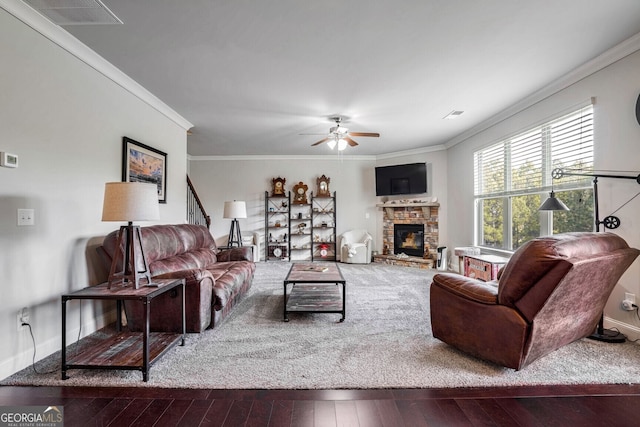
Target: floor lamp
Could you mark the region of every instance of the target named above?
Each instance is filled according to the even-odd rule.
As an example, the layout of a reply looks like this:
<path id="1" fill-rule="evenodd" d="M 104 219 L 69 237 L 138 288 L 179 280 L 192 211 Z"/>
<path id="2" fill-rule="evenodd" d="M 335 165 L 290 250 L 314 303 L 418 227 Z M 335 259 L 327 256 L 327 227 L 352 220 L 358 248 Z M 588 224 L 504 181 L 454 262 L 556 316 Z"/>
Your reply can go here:
<path id="1" fill-rule="evenodd" d="M 226 201 L 224 204 L 224 208 L 223 217 L 226 219 L 232 219 L 228 240 L 228 247 L 232 247 L 236 244 L 238 247 L 242 246 L 242 241 L 240 228 L 238 218 L 247 218 L 246 205 L 244 201 L 233 201 Z"/>
<path id="2" fill-rule="evenodd" d="M 598 178 L 631 179 L 635 180 L 640 185 L 640 174 L 635 176 L 617 175 L 594 173 L 586 173 L 557 168 L 552 171 L 552 179 L 559 179 L 565 176 L 593 177 L 594 207 L 595 228 L 598 233 L 601 225 L 608 229 L 617 229 L 620 225 L 620 220 L 617 216 L 610 215 L 606 217 L 601 221 L 599 214 L 598 191 Z M 627 340 L 625 335 L 617 331 L 608 330 L 604 328 L 604 314 L 602 314 L 595 332 L 588 338 L 611 343 L 623 343 Z M 538 210 L 569 210 L 564 203 L 555 197 L 554 191 L 552 190 L 549 197 L 541 206 Z"/>
<path id="3" fill-rule="evenodd" d="M 134 285 L 135 289 L 139 289 L 141 279 L 146 281 L 147 285 L 151 284 L 151 277 L 141 241 L 140 226 L 133 225 L 133 221 L 159 220 L 159 211 L 157 185 L 153 184 L 134 182 L 110 182 L 105 184 L 102 221 L 125 221 L 129 224 L 120 227 L 117 239 L 116 247 L 109 274 L 107 287 L 111 288 L 112 284 Z"/>

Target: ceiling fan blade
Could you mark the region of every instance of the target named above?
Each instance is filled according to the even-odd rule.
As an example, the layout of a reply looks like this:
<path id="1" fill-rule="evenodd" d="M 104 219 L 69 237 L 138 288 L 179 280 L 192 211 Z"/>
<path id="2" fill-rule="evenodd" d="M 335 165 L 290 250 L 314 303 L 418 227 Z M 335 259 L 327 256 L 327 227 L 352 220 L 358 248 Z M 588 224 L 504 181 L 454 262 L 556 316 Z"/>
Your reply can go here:
<path id="1" fill-rule="evenodd" d="M 350 132 L 348 133 L 350 136 L 367 137 L 379 137 L 380 135 L 379 133 L 361 132 Z"/>
<path id="2" fill-rule="evenodd" d="M 344 138 L 351 147 L 357 146 L 359 144 L 356 141 L 347 136 Z"/>
<path id="3" fill-rule="evenodd" d="M 328 140 L 330 138 L 326 137 L 328 138 L 325 138 L 311 145 L 312 146 L 316 146 Z"/>

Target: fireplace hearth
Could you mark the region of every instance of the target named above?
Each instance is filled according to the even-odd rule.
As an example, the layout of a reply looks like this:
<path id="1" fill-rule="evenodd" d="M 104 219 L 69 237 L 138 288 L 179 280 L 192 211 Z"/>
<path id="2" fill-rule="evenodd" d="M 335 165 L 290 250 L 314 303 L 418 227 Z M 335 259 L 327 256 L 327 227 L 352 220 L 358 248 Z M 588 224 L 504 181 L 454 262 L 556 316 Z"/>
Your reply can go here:
<path id="1" fill-rule="evenodd" d="M 394 247 L 393 252 L 395 255 L 404 254 L 409 256 L 422 257 L 424 256 L 424 224 L 394 224 Z"/>

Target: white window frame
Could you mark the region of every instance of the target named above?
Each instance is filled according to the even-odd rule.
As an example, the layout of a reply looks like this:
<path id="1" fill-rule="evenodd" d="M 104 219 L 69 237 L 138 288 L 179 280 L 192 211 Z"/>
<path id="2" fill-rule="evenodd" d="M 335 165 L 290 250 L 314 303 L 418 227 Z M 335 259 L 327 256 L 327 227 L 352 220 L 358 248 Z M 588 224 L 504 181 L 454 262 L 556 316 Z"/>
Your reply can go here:
<path id="1" fill-rule="evenodd" d="M 593 99 L 589 102 L 582 104 L 530 128 L 491 144 L 474 152 L 474 245 L 482 247 L 484 240 L 484 214 L 481 201 L 487 199 L 503 199 L 503 237 L 502 248 L 484 247 L 489 250 L 499 252 L 503 251 L 511 252 L 513 248 L 511 198 L 536 193 L 541 195 L 541 200 L 545 200 L 551 190 L 567 190 L 591 188 L 591 181 L 584 177 L 576 177 L 560 185 L 552 179 L 551 172 L 558 161 L 572 159 L 574 153 L 584 157 L 585 172 L 593 168 L 594 118 Z M 513 142 L 529 134 L 537 135 L 539 130 L 540 152 L 533 153 L 531 158 L 524 157 L 518 158 L 519 161 L 528 160 L 539 161 L 541 166 L 541 185 L 535 187 L 514 189 L 511 175 L 512 151 Z M 567 138 L 570 143 L 568 154 L 553 156 L 552 126 L 569 123 L 568 118 L 579 116 L 580 135 Z M 504 177 L 502 181 L 503 188 L 486 191 L 483 179 L 483 154 L 496 153 L 502 155 Z M 553 211 L 540 211 L 540 236 L 553 234 Z M 582 134 L 582 126 L 589 130 L 588 134 Z M 563 164 L 562 168 L 572 165 Z"/>

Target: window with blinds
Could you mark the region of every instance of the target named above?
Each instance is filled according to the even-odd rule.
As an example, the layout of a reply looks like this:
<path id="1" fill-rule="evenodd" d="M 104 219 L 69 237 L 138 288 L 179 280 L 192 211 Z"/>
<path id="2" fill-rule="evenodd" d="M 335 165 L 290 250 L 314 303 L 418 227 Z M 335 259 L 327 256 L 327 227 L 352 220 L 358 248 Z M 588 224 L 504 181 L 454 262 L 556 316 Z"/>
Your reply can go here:
<path id="1" fill-rule="evenodd" d="M 570 216 L 558 222 L 558 227 L 553 226 L 553 213 L 541 213 L 536 210 L 552 188 L 560 195 L 564 193 L 582 203 L 588 203 L 591 184 L 590 178 L 573 176 L 553 181 L 552 169 L 577 170 L 588 172 L 593 170 L 593 106 L 589 104 L 579 109 L 474 152 L 474 195 L 477 210 L 476 245 L 512 250 L 534 237 L 555 232 L 582 230 L 591 226 L 588 214 Z M 552 215 L 548 219 L 543 215 Z"/>

